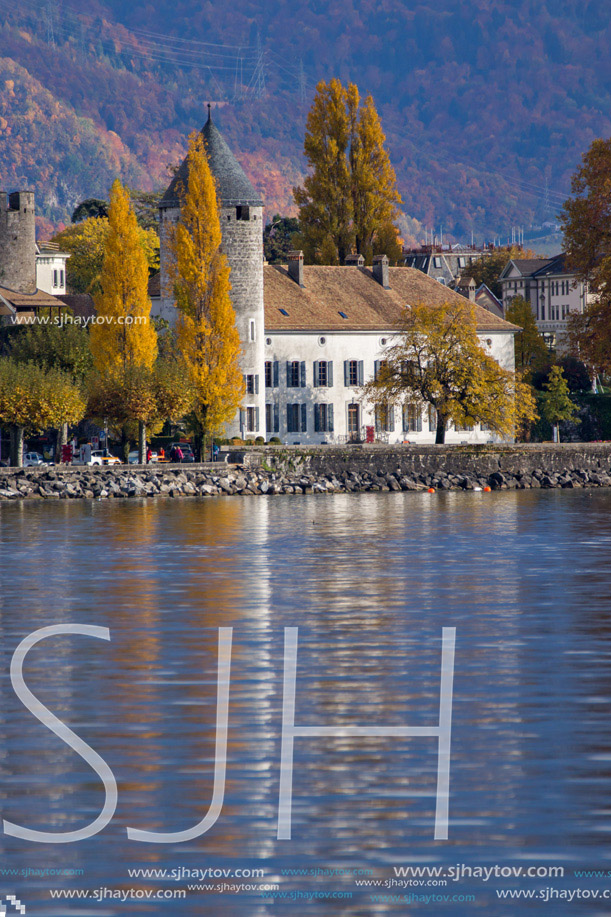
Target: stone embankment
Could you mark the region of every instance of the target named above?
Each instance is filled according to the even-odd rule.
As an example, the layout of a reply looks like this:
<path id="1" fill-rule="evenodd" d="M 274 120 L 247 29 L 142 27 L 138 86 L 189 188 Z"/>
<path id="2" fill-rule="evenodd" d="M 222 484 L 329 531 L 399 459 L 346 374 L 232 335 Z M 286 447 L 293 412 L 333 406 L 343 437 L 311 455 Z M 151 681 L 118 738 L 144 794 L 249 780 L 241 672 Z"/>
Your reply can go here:
<path id="1" fill-rule="evenodd" d="M 428 450 L 428 463 L 422 450 L 410 455 L 406 449 L 369 450 L 360 460 L 350 461 L 344 452 L 333 456 L 330 450 L 320 449 L 315 462 L 303 460 L 303 453 L 278 451 L 272 457 L 268 450 L 229 454 L 227 458 L 242 460 L 237 464 L 212 464 L 185 466 L 128 466 L 77 468 L 60 466 L 22 469 L 0 469 L 0 501 L 79 499 L 115 499 L 166 496 L 172 497 L 234 495 L 316 494 L 350 492 L 424 491 L 433 488 L 437 491 L 476 490 L 506 490 L 611 487 L 611 448 L 600 446 L 587 455 L 570 448 L 563 455 L 559 447 L 541 454 L 530 448 L 526 460 L 521 461 L 519 449 L 475 451 L 449 447 Z"/>

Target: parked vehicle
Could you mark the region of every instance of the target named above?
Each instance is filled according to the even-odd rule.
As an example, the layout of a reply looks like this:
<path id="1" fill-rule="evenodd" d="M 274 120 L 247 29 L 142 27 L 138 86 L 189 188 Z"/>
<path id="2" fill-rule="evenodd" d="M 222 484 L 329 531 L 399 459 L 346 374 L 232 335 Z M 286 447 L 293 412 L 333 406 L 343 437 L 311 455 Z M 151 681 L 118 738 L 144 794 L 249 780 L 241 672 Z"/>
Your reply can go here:
<path id="1" fill-rule="evenodd" d="M 96 465 L 118 465 L 122 464 L 118 457 L 112 455 L 105 450 L 92 450 L 91 455 L 91 461 L 87 464 Z"/>
<path id="2" fill-rule="evenodd" d="M 29 452 L 24 455 L 23 463 L 24 467 L 33 467 L 43 465 L 47 464 L 46 463 L 43 457 L 40 453 L 36 452 Z"/>
<path id="3" fill-rule="evenodd" d="M 139 464 L 139 451 L 135 450 L 130 452 L 128 456 L 128 464 Z M 156 463 L 158 460 L 158 456 L 157 452 L 153 451 L 149 460 L 149 463 Z"/>
<path id="4" fill-rule="evenodd" d="M 101 466 L 118 464 L 122 464 L 119 458 L 112 455 L 105 449 L 92 449 L 91 444 L 84 444 L 79 447 L 78 452 L 72 457 L 72 465 L 86 465 L 90 466 L 95 465 Z"/>
<path id="5" fill-rule="evenodd" d="M 182 459 L 177 460 L 183 463 L 194 463 L 195 461 L 192 445 L 187 442 L 177 442 L 172 444 L 169 451 L 170 461 L 177 461 L 171 457 L 178 449 L 182 454 Z"/>

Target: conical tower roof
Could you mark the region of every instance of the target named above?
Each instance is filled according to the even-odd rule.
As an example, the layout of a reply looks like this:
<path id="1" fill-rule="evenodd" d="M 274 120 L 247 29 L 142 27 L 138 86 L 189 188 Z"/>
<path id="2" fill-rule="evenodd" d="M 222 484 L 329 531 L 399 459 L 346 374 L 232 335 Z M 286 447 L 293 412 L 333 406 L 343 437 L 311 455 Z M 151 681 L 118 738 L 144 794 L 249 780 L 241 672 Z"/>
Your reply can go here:
<path id="1" fill-rule="evenodd" d="M 211 171 L 216 180 L 219 197 L 223 205 L 228 206 L 248 205 L 253 206 L 262 206 L 263 202 L 260 194 L 255 190 L 212 119 L 209 106 L 208 120 L 201 131 L 205 144 Z M 188 162 L 185 158 L 160 202 L 160 207 L 175 207 L 180 205 L 179 192 L 181 188 L 186 188 L 188 183 Z"/>

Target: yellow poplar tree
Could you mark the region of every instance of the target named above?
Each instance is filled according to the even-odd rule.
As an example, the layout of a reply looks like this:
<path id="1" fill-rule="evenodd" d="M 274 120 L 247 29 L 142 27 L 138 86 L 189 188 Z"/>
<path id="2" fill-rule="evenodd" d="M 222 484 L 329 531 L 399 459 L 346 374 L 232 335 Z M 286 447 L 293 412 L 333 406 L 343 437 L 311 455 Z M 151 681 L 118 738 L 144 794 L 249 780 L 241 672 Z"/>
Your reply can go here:
<path id="1" fill-rule="evenodd" d="M 396 187 L 396 176 L 384 145 L 385 137 L 372 97 L 368 95 L 361 105 L 357 86 L 351 83 L 345 88 L 336 77 L 328 83 L 320 81 L 307 119 L 304 149 L 311 171 L 304 181 L 303 187 L 293 188 L 293 194 L 299 209 L 301 240 L 307 260 L 325 263 L 342 263 L 354 248 L 370 262 L 373 253 L 397 257 L 397 232 L 393 225 L 401 199 Z"/>
<path id="2" fill-rule="evenodd" d="M 194 132 L 189 139 L 188 164 L 188 186 L 181 191 L 180 221 L 172 228 L 169 240 L 169 275 L 178 312 L 177 341 L 194 393 L 194 414 L 199 442 L 200 456 L 204 454 L 205 436 L 219 432 L 225 423 L 234 417 L 244 393 L 244 383 L 239 364 L 241 349 L 230 293 L 230 268 L 225 255 L 220 252 L 221 235 L 216 188 L 201 135 Z"/>
<path id="3" fill-rule="evenodd" d="M 129 379 L 134 373 L 151 372 L 157 356 L 157 334 L 150 317 L 151 304 L 148 294 L 148 264 L 141 242 L 141 235 L 128 193 L 117 179 L 112 187 L 109 210 L 109 228 L 104 245 L 104 253 L 100 282 L 101 290 L 94 298 L 97 316 L 90 332 L 90 343 L 95 368 L 100 375 L 127 385 Z M 146 420 L 141 416 L 134 416 L 139 424 L 139 440 L 140 460 L 145 462 L 146 444 Z"/>

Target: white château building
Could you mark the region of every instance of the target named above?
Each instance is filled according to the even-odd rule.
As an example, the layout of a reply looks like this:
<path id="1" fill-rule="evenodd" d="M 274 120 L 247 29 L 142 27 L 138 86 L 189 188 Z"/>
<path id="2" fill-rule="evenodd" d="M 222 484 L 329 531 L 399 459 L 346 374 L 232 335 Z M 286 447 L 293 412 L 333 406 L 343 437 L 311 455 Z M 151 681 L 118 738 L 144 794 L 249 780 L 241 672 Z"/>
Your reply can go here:
<path id="1" fill-rule="evenodd" d="M 428 443 L 435 441 L 435 418 L 408 403 L 381 411 L 361 401 L 361 386 L 374 376 L 392 340 L 402 309 L 411 303 L 426 302 L 434 306 L 460 296 L 418 270 L 407 267 L 389 268 L 386 256 L 377 257 L 372 269 L 365 267 L 361 256 L 353 256 L 345 266 L 304 266 L 302 252 L 292 252 L 287 266 L 266 265 L 263 256 L 263 200 L 252 186 L 210 116 L 202 131 L 219 196 L 223 248 L 231 268 L 232 299 L 243 350 L 241 363 L 247 389 L 242 408 L 227 432 L 248 438 L 277 436 L 285 443 L 308 444 L 371 440 Z M 160 203 L 161 270 L 160 282 L 151 284 L 152 313 L 173 321 L 176 314 L 168 283 L 167 226 L 179 218 L 178 188 L 187 184 L 188 174 L 185 160 Z M 475 304 L 479 336 L 485 348 L 505 369 L 514 369 L 514 335 L 519 329 Z M 487 442 L 493 434 L 476 426 L 472 429 L 449 429 L 446 442 Z"/>

